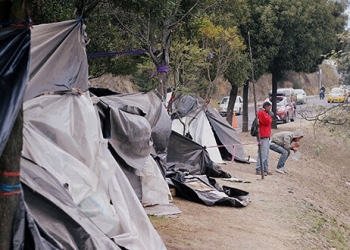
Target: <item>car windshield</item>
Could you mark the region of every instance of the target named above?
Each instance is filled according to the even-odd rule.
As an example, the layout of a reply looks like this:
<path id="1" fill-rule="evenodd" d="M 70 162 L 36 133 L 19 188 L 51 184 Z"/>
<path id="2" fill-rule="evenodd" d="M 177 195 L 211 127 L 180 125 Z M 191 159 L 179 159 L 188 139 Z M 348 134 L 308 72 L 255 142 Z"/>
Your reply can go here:
<path id="1" fill-rule="evenodd" d="M 294 92 L 297 94 L 303 94 L 303 90 L 299 89 L 295 89 Z"/>
<path id="2" fill-rule="evenodd" d="M 222 99 L 221 104 L 226 104 L 228 102 L 229 98 L 226 98 L 226 97 Z"/>
<path id="3" fill-rule="evenodd" d="M 338 88 L 335 89 L 334 87 L 331 91 L 331 93 L 342 93 L 342 89 Z"/>
<path id="4" fill-rule="evenodd" d="M 280 105 L 284 103 L 284 97 L 281 96 L 277 96 L 276 99 L 278 105 Z M 272 97 L 271 98 L 270 96 L 269 101 L 272 102 Z"/>

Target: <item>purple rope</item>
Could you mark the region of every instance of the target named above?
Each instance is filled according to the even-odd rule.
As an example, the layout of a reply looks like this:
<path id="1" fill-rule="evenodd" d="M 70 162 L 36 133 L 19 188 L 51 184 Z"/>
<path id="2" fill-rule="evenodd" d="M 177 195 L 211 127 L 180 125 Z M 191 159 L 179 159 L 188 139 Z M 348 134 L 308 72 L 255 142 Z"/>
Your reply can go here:
<path id="1" fill-rule="evenodd" d="M 153 78 L 153 77 L 156 73 L 157 72 L 163 72 L 167 73 L 168 71 L 169 66 L 165 65 L 166 66 L 162 66 L 158 68 L 156 68 L 158 69 L 151 74 L 151 78 Z"/>
<path id="2" fill-rule="evenodd" d="M 149 52 L 147 50 L 143 50 L 139 49 L 141 50 L 126 51 L 120 52 L 110 52 L 96 53 L 92 53 L 86 55 L 89 57 L 96 57 L 111 56 L 127 54 L 141 54 Z"/>

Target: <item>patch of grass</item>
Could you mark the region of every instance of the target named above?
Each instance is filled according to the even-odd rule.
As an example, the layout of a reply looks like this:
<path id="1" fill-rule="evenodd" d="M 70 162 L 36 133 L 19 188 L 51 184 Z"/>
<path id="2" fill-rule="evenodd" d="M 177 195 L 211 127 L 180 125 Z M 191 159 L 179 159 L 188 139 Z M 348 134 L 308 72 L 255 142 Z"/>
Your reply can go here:
<path id="1" fill-rule="evenodd" d="M 330 217 L 320 211 L 312 206 L 308 206 L 303 216 L 304 221 L 308 226 L 307 233 L 318 239 L 318 244 L 321 246 L 326 246 L 330 248 L 334 248 L 338 250 L 345 250 L 349 249 L 350 241 L 350 226 L 340 222 L 335 218 Z"/>

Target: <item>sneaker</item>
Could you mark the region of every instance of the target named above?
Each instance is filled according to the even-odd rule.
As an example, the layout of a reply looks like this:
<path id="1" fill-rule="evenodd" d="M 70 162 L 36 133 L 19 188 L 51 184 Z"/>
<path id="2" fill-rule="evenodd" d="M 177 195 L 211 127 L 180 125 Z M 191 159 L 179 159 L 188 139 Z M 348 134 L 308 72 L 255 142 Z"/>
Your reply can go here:
<path id="1" fill-rule="evenodd" d="M 260 171 L 256 171 L 256 175 L 261 175 L 261 172 Z M 264 175 L 267 176 L 267 173 L 265 172 L 264 171 Z"/>
<path id="2" fill-rule="evenodd" d="M 265 170 L 265 175 L 272 175 L 272 172 L 266 171 Z"/>
<path id="3" fill-rule="evenodd" d="M 281 174 L 285 174 L 285 172 L 283 168 L 279 168 L 278 170 L 278 167 L 275 171 Z"/>

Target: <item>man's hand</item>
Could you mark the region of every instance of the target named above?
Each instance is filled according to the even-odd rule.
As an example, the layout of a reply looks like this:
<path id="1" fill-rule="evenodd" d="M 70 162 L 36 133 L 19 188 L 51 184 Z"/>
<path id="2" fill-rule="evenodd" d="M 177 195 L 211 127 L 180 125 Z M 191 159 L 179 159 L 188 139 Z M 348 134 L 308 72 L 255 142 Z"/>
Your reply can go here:
<path id="1" fill-rule="evenodd" d="M 274 117 L 274 113 L 271 111 L 270 110 L 268 114 L 272 117 Z"/>

